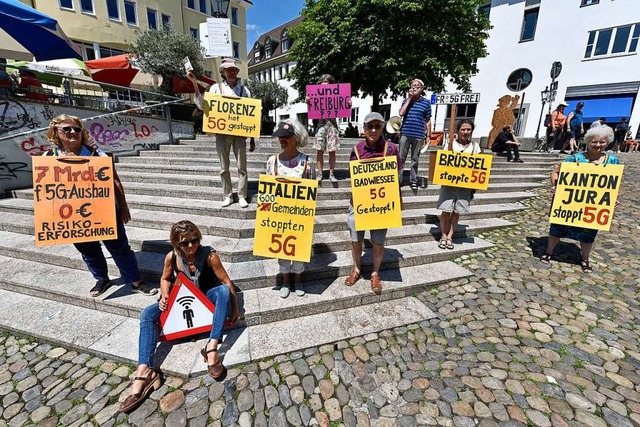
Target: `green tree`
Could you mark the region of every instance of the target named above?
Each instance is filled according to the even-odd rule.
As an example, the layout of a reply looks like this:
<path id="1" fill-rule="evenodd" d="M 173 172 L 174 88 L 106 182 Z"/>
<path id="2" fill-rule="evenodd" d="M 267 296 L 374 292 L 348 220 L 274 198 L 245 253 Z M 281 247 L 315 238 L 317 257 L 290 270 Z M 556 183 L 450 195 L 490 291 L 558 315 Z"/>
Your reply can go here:
<path id="1" fill-rule="evenodd" d="M 485 42 L 490 26 L 488 19 L 477 11 L 483 0 L 306 0 L 302 15 L 306 18 L 289 32 L 293 40 L 292 55 L 297 64 L 290 74 L 294 81 L 294 85 L 303 99 L 306 84 L 317 83 L 321 74 L 328 73 L 334 76 L 337 81 L 350 82 L 354 93 L 359 92 L 373 97 L 373 109 L 377 111 L 381 97 L 389 90 L 393 98 L 406 93 L 413 78 L 420 78 L 431 91 L 442 91 L 448 78 L 462 90 L 470 90 L 470 76 L 477 71 L 476 64 L 477 58 L 486 56 Z"/>
<path id="2" fill-rule="evenodd" d="M 250 79 L 248 83 L 248 87 L 253 98 L 261 99 L 262 103 L 262 116 L 263 120 L 269 118 L 269 111 L 284 107 L 288 104 L 288 94 L 287 90 L 276 82 L 261 82 L 255 79 Z"/>
<path id="3" fill-rule="evenodd" d="M 203 51 L 199 41 L 186 34 L 173 31 L 170 26 L 165 26 L 160 30 L 148 30 L 140 34 L 138 38 L 131 44 L 131 50 L 137 57 L 138 65 L 143 72 L 162 76 L 161 92 L 168 95 L 174 95 L 172 87 L 173 76 L 185 77 L 186 73 L 183 64 L 183 59 L 188 56 L 196 74 L 202 74 L 204 70 L 203 65 Z"/>

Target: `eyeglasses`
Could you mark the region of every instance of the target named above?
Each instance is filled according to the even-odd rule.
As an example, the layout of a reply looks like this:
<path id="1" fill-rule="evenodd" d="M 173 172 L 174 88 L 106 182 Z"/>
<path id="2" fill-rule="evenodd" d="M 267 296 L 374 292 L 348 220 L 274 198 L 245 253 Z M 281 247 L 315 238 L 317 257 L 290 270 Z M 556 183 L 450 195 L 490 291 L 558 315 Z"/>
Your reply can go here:
<path id="1" fill-rule="evenodd" d="M 364 127 L 367 130 L 380 130 L 382 127 L 382 125 L 380 124 L 365 124 Z"/>
<path id="2" fill-rule="evenodd" d="M 196 237 L 193 238 L 188 240 L 184 240 L 177 243 L 181 247 L 187 247 L 192 244 L 197 244 L 200 240 L 200 238 Z"/>
<path id="3" fill-rule="evenodd" d="M 81 133 L 83 129 L 80 127 L 65 126 L 63 127 L 58 127 L 58 129 L 63 131 L 65 133 L 71 133 L 72 130 L 76 132 L 77 133 Z"/>

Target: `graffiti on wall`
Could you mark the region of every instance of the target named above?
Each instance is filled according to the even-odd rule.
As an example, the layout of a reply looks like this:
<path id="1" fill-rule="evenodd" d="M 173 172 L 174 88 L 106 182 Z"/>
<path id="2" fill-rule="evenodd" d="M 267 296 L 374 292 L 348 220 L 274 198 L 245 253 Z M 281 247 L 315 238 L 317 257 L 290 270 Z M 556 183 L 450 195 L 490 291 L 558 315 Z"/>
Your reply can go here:
<path id="1" fill-rule="evenodd" d="M 93 142 L 103 151 L 118 154 L 145 149 L 157 149 L 159 145 L 169 143 L 169 129 L 167 120 L 128 114 L 122 114 L 89 121 L 85 125 Z M 46 137 L 47 132 L 43 131 L 0 141 L 0 191 L 29 187 L 31 183 L 31 156 L 40 156 L 52 147 Z M 43 104 L 11 98 L 1 98 L 0 103 L 0 138 L 48 126 L 51 119 L 61 114 L 67 114 L 84 118 L 98 115 L 97 111 L 56 104 Z M 194 136 L 193 125 L 189 123 L 172 121 L 173 138 L 186 138 Z"/>

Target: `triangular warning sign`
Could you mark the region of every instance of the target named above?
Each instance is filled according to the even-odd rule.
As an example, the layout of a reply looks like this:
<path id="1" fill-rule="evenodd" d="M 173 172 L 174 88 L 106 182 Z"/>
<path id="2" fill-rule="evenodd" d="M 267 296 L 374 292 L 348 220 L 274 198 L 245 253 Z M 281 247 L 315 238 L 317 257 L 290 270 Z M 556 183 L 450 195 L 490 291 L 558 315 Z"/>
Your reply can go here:
<path id="1" fill-rule="evenodd" d="M 194 285 L 184 273 L 180 272 L 177 277 L 169 296 L 167 308 L 160 316 L 159 329 L 159 341 L 171 340 L 208 332 L 211 331 L 213 315 L 215 308 L 214 304 Z"/>

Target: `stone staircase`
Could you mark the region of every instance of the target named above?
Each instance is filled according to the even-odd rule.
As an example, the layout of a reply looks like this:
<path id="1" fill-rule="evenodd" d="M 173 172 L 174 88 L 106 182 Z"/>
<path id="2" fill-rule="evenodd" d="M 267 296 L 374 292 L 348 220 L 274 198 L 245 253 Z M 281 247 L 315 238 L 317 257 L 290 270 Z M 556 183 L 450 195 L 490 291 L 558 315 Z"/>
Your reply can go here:
<path id="1" fill-rule="evenodd" d="M 257 258 L 252 255 L 257 179 L 270 155 L 279 151 L 279 144 L 271 138 L 259 140 L 257 151 L 248 154 L 250 207 L 242 210 L 237 204 L 221 209 L 222 192 L 218 175 L 219 163 L 212 143 L 204 136 L 175 145 L 161 145 L 159 150 L 143 151 L 136 157 L 120 157 L 116 166 L 126 192 L 133 220 L 127 225 L 127 234 L 137 257 L 143 279 L 158 284 L 165 254 L 171 249 L 168 239 L 170 225 L 179 220 L 189 219 L 199 226 L 204 235 L 203 243 L 216 248 L 231 278 L 237 286 L 243 321 L 227 334 L 223 347 L 226 365 L 239 364 L 269 356 L 421 321 L 436 316 L 412 294 L 448 281 L 466 277 L 471 273 L 450 260 L 463 255 L 490 248 L 491 243 L 473 236 L 485 231 L 512 225 L 499 216 L 525 209 L 519 202 L 533 195 L 530 191 L 541 185 L 557 158 L 549 155 L 523 153 L 524 164 L 507 163 L 505 158 L 495 158 L 488 191 L 477 193 L 470 213 L 461 218 L 454 250 L 443 251 L 437 247 L 439 234 L 437 203 L 439 188 L 433 185 L 415 192 L 403 186 L 403 228 L 389 230 L 381 273 L 384 286 L 381 296 L 373 295 L 368 280 L 361 280 L 351 289 L 342 284 L 352 267 L 346 212 L 349 202 L 348 155 L 356 140 L 343 140 L 338 154 L 337 171 L 338 183 L 323 181 L 319 190 L 312 259 L 303 275 L 307 292 L 303 298 L 293 295 L 281 300 L 276 289 L 277 260 Z M 15 191 L 14 198 L 0 200 L 0 261 L 3 266 L 0 278 L 0 327 L 118 360 L 135 362 L 137 358 L 138 318 L 140 310 L 155 301 L 149 297 L 133 293 L 120 281 L 100 298 L 91 298 L 88 292 L 94 281 L 73 245 L 38 248 L 34 247 L 32 189 Z M 184 376 L 203 373 L 206 369 L 196 350 L 204 344 L 203 339 L 160 344 L 162 370 Z M 372 262 L 371 252 L 367 247 L 362 261 L 366 278 Z M 115 264 L 108 258 L 110 274 L 115 278 L 120 277 Z M 315 152 L 310 146 L 303 149 L 315 160 Z M 428 161 L 425 155 L 421 170 L 426 171 Z"/>

